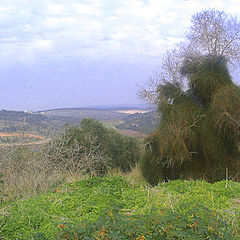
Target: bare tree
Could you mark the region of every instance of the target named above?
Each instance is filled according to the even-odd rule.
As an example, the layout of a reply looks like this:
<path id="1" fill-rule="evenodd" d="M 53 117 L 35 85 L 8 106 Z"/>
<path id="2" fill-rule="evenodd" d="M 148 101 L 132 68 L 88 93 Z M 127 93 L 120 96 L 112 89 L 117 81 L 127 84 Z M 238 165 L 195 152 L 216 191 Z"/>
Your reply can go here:
<path id="1" fill-rule="evenodd" d="M 138 94 L 139 98 L 150 106 L 154 108 L 160 101 L 171 101 L 171 97 L 167 93 L 167 89 L 162 86 L 170 85 L 176 89 L 184 88 L 184 83 L 185 83 L 183 75 L 181 75 L 179 70 L 182 64 L 184 59 L 183 54 L 184 44 L 179 45 L 174 49 L 168 50 L 163 57 L 161 63 L 161 67 L 158 73 L 157 73 L 152 77 L 147 80 L 143 86 L 139 86 Z"/>
<path id="2" fill-rule="evenodd" d="M 109 166 L 109 158 L 105 155 L 106 151 L 98 142 L 98 138 L 89 134 L 84 135 L 84 139 L 87 144 L 82 144 L 84 143 L 78 141 L 70 136 L 63 134 L 60 140 L 53 140 L 47 145 L 45 145 L 45 149 L 41 153 L 46 155 L 44 156 L 51 162 L 53 167 L 62 171 L 66 171 L 71 174 L 75 174 L 78 172 L 87 172 L 91 177 L 95 175 L 99 176 L 100 175 L 104 174 L 107 170 Z M 71 140 L 71 144 L 67 144 L 70 142 Z"/>
<path id="3" fill-rule="evenodd" d="M 185 42 L 178 44 L 172 49 L 167 51 L 163 57 L 160 66 L 159 72 L 145 82 L 144 86 L 140 86 L 138 92 L 139 98 L 150 106 L 155 106 L 161 102 L 168 100 L 172 101 L 171 96 L 169 99 L 169 94 L 174 88 L 180 94 L 180 89 L 184 91 L 187 89 L 186 76 L 181 75 L 180 70 L 183 63 L 186 65 L 186 58 L 191 64 L 195 61 L 196 65 L 203 55 L 211 55 L 224 56 L 233 70 L 236 68 L 240 60 L 240 23 L 237 18 L 229 15 L 224 12 L 213 9 L 209 9 L 193 15 L 191 28 L 189 32 L 186 36 Z M 169 89 L 165 87 L 169 85 Z M 175 93 L 174 96 L 178 96 Z"/>
<path id="4" fill-rule="evenodd" d="M 227 14 L 223 11 L 213 9 L 205 10 L 192 16 L 192 24 L 190 32 L 187 35 L 187 39 L 189 43 L 193 49 L 197 49 L 201 55 L 212 54 L 212 55 L 223 56 L 230 62 L 233 63 L 235 61 L 239 62 L 240 58 L 240 23 L 237 18 Z"/>

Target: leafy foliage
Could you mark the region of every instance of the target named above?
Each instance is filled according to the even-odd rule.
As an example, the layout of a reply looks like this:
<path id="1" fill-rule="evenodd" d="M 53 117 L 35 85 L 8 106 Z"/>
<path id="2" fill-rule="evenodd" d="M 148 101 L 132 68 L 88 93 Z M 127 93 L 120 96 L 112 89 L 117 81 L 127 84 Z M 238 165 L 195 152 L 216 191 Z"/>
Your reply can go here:
<path id="1" fill-rule="evenodd" d="M 239 239 L 239 197 L 240 191 L 239 184 L 231 181 L 223 181 L 212 184 L 202 181 L 182 181 L 178 180 L 160 184 L 153 188 L 128 182 L 119 176 L 87 179 L 65 185 L 51 193 L 42 194 L 34 198 L 17 201 L 7 207 L 7 215 L 1 211 L 0 218 L 0 235 L 5 239 L 43 239 L 47 240 L 54 239 L 96 239 L 144 239 Z"/>
<path id="2" fill-rule="evenodd" d="M 130 217 L 122 214 L 115 214 L 117 215 L 106 213 L 106 216 L 101 216 L 96 222 L 83 222 L 82 225 L 74 226 L 76 225 L 61 225 L 61 232 L 58 237 L 60 239 L 66 239 L 66 235 L 70 239 L 90 239 L 110 239 L 114 240 L 123 239 L 157 239 L 161 240 L 180 239 L 190 239 L 188 240 L 197 239 L 234 239 L 226 222 L 222 221 L 218 216 L 208 209 L 200 206 L 189 207 L 185 205 L 181 207 L 188 209 L 184 213 L 174 212 L 168 212 L 158 215 L 153 213 L 151 214 L 139 216 L 134 215 Z"/>

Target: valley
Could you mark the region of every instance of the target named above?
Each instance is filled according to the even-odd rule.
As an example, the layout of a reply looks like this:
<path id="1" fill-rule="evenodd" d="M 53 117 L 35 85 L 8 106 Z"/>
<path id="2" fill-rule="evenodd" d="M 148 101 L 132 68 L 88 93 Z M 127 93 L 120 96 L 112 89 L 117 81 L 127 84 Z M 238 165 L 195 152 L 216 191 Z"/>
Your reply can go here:
<path id="1" fill-rule="evenodd" d="M 82 119 L 86 118 L 90 118 L 101 121 L 105 127 L 115 129 L 124 135 L 140 138 L 145 137 L 154 130 L 157 125 L 159 120 L 153 113 L 143 109 L 137 109 L 131 108 L 121 109 L 75 108 L 65 108 L 61 109 L 56 109 L 34 112 L 0 110 L 0 147 L 7 146 L 29 145 L 33 145 L 45 143 L 53 135 L 60 134 L 67 123 L 69 126 L 79 125 Z"/>

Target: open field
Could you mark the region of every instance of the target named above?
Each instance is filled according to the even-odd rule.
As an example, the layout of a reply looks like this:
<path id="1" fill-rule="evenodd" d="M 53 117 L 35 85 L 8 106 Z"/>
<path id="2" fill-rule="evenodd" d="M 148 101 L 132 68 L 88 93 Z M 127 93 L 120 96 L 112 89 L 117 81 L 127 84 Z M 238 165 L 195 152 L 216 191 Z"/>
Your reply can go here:
<path id="1" fill-rule="evenodd" d="M 0 138 L 3 137 L 29 137 L 39 139 L 44 140 L 45 138 L 39 135 L 37 135 L 26 133 L 0 133 Z"/>
<path id="2" fill-rule="evenodd" d="M 118 131 L 122 134 L 126 136 L 138 138 L 142 138 L 147 137 L 147 134 L 142 133 L 140 132 L 129 129 L 118 129 Z"/>
<path id="3" fill-rule="evenodd" d="M 149 111 L 145 110 L 133 109 L 131 110 L 117 110 L 117 112 L 122 113 L 130 114 L 141 113 L 146 113 Z"/>

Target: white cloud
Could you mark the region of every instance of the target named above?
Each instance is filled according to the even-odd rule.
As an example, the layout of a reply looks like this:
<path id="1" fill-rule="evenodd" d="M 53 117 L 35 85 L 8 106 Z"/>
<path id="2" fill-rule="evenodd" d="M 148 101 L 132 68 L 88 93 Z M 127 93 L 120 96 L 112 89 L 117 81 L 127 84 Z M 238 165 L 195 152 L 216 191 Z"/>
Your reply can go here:
<path id="1" fill-rule="evenodd" d="M 47 14 L 50 15 L 59 15 L 63 13 L 64 13 L 64 9 L 65 9 L 64 5 L 53 4 L 49 4 L 47 7 Z"/>
<path id="2" fill-rule="evenodd" d="M 44 24 L 46 28 L 50 28 L 54 30 L 54 29 L 57 30 L 59 28 L 67 27 L 68 26 L 72 26 L 78 24 L 78 20 L 77 18 L 69 17 L 48 17 L 44 20 L 43 24 Z"/>
<path id="3" fill-rule="evenodd" d="M 84 4 L 79 4 L 79 3 L 77 4 L 73 4 L 72 7 L 73 8 L 75 13 L 77 14 L 84 15 L 91 15 L 95 16 L 99 14 L 100 12 L 98 6 L 94 6 L 93 4 L 93 6 Z"/>
<path id="4" fill-rule="evenodd" d="M 29 1 L 31 0 L 15 1 L 12 0 L 0 5 L 0 34 L 2 38 L 9 39 L 8 45 L 1 46 L 6 55 L 13 51 L 11 49 L 21 49 L 21 52 L 28 51 L 24 44 L 31 44 L 31 58 L 41 56 L 40 51 L 57 56 L 78 56 L 96 58 L 114 57 L 115 58 L 135 58 L 137 62 L 140 56 L 151 56 L 155 57 L 160 56 L 165 49 L 182 40 L 185 32 L 189 27 L 192 14 L 205 8 L 214 7 L 224 10 L 230 13 L 235 13 L 240 7 L 240 2 L 237 0 L 230 0 L 227 2 L 223 0 L 170 0 L 166 1 L 160 0 L 114 0 L 83 0 L 79 1 L 75 0 L 55 0 Z"/>
<path id="5" fill-rule="evenodd" d="M 50 40 L 46 40 L 40 39 L 41 40 L 37 40 L 35 43 L 36 47 L 37 47 L 41 49 L 48 49 L 52 48 L 53 43 L 54 42 Z"/>
<path id="6" fill-rule="evenodd" d="M 13 11 L 15 9 L 12 7 L 8 7 L 0 6 L 0 11 L 1 15 L 3 13 L 8 13 Z"/>

